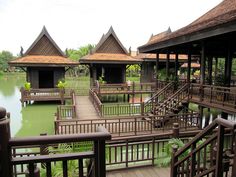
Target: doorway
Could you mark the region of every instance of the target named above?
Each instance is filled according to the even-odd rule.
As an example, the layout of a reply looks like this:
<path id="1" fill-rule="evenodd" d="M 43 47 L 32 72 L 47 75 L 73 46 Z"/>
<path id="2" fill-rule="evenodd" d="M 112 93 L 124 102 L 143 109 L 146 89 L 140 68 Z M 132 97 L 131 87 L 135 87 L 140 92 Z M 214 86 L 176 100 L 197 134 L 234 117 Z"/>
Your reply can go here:
<path id="1" fill-rule="evenodd" d="M 54 74 L 53 70 L 43 70 L 39 71 L 39 88 L 54 88 Z"/>

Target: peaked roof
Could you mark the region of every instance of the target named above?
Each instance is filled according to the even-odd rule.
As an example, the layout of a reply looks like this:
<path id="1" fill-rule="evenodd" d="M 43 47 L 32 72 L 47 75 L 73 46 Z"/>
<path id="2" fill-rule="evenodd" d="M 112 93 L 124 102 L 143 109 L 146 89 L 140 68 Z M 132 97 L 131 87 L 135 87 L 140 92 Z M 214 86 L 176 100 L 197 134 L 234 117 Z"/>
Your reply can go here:
<path id="1" fill-rule="evenodd" d="M 61 50 L 52 38 L 48 32 L 45 26 L 43 26 L 43 28 L 41 32 L 34 42 L 32 44 L 24 54 L 24 56 L 33 54 L 40 55 L 52 55 L 52 53 L 57 54 L 55 55 L 65 56 L 64 52 Z M 46 47 L 48 48 L 49 46 L 53 52 L 50 53 L 50 52 Z M 46 44 L 48 45 L 45 45 Z"/>
<path id="2" fill-rule="evenodd" d="M 14 66 L 24 67 L 33 66 L 54 67 L 58 67 L 73 66 L 78 65 L 78 62 L 75 62 L 65 56 L 65 55 L 57 45 L 51 37 L 46 29 L 45 25 L 40 34 L 29 48 L 23 55 L 23 56 L 9 62 L 9 65 Z"/>
<path id="3" fill-rule="evenodd" d="M 106 45 L 110 45 L 108 44 L 107 44 L 109 39 L 110 38 L 112 37 L 113 42 L 115 42 L 118 44 L 114 47 L 120 47 L 122 49 L 122 53 L 127 54 L 128 54 L 127 50 L 126 49 L 120 41 L 115 32 L 114 31 L 113 27 L 111 26 L 107 33 L 104 36 L 104 33 L 100 40 L 96 46 L 93 50 L 92 53 L 116 53 L 110 49 L 108 49 L 104 52 L 100 52 L 100 49 Z M 120 51 L 119 53 L 121 53 Z"/>
<path id="4" fill-rule="evenodd" d="M 220 26 L 228 24 L 233 21 L 235 25 L 236 21 L 236 0 L 224 0 L 214 8 L 212 9 L 196 20 L 188 25 L 176 31 L 171 33 L 165 37 L 160 40 L 154 40 L 144 45 L 139 47 L 140 52 L 147 52 L 153 50 L 159 49 L 172 46 L 197 40 L 222 34 L 229 32 L 236 31 L 234 27 L 234 29 L 227 29 L 223 27 L 221 28 L 224 30 L 217 30 L 217 28 L 222 27 Z"/>
<path id="5" fill-rule="evenodd" d="M 135 58 L 129 55 L 126 49 L 122 44 L 115 33 L 112 27 L 111 26 L 109 30 L 104 36 L 104 33 L 100 40 L 96 46 L 92 51 L 91 54 L 85 56 L 80 59 L 80 63 L 85 64 L 91 63 L 110 64 L 133 64 L 142 62 L 142 60 L 138 59 Z"/>

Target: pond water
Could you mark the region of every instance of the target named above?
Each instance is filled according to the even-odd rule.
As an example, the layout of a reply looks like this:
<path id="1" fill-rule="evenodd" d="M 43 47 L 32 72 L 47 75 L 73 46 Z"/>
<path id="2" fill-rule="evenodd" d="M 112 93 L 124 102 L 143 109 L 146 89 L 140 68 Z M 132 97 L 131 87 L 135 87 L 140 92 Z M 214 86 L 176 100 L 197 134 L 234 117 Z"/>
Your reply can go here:
<path id="1" fill-rule="evenodd" d="M 20 87 L 24 85 L 25 81 L 25 74 L 19 73 L 14 74 L 6 74 L 0 77 L 0 106 L 6 108 L 8 113 L 9 111 L 11 116 L 10 115 L 11 136 L 30 136 L 39 135 L 40 133 L 44 133 L 53 134 L 53 130 L 54 126 L 53 122 L 56 109 L 57 103 L 45 103 L 28 105 L 25 107 L 21 107 L 20 96 Z"/>

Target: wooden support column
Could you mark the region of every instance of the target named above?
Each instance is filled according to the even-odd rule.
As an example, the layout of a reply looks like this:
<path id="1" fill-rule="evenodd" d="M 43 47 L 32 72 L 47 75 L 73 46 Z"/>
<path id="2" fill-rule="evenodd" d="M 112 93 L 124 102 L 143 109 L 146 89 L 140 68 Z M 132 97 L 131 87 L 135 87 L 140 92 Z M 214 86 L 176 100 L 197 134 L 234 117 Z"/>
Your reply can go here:
<path id="1" fill-rule="evenodd" d="M 178 55 L 176 52 L 175 59 L 175 81 L 178 77 L 179 63 L 179 61 Z"/>
<path id="2" fill-rule="evenodd" d="M 214 80 L 215 80 L 217 75 L 218 69 L 218 59 L 219 58 L 215 57 L 215 69 L 214 73 L 215 71 L 214 76 Z"/>
<path id="3" fill-rule="evenodd" d="M 158 74 L 159 68 L 159 53 L 156 53 L 156 91 L 158 88 L 158 78 L 159 80 L 158 76 L 159 72 Z"/>
<path id="4" fill-rule="evenodd" d="M 200 75 L 201 73 L 200 78 L 200 84 L 203 85 L 205 84 L 205 57 L 206 59 L 205 54 L 205 44 L 206 43 L 202 42 L 201 57 L 201 64 L 200 68 L 201 66 L 200 71 Z"/>
<path id="5" fill-rule="evenodd" d="M 170 58 L 170 54 L 168 51 L 166 61 L 166 79 L 169 80 L 170 73 L 169 70 Z"/>
<path id="6" fill-rule="evenodd" d="M 213 58 L 214 57 L 210 56 L 208 58 L 208 84 L 211 85 L 212 85 L 212 64 Z"/>
<path id="7" fill-rule="evenodd" d="M 188 62 L 187 75 L 187 83 L 190 83 L 191 77 L 191 53 L 189 50 L 188 55 Z"/>
<path id="8" fill-rule="evenodd" d="M 232 58 L 233 54 L 233 53 L 231 49 L 231 45 L 229 43 L 227 56 L 225 60 L 225 83 L 224 83 L 226 87 L 230 87 L 231 80 L 232 64 L 233 56 Z"/>

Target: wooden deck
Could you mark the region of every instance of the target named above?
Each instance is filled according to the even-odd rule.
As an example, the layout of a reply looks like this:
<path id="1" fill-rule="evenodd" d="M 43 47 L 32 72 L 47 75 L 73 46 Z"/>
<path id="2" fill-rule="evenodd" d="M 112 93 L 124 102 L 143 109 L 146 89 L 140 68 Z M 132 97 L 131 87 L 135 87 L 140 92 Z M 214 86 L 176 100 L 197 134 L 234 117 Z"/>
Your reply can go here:
<path id="1" fill-rule="evenodd" d="M 170 177 L 170 168 L 160 168 L 153 166 L 155 167 L 144 167 L 129 169 L 113 171 L 108 171 L 106 174 L 107 177 Z"/>

